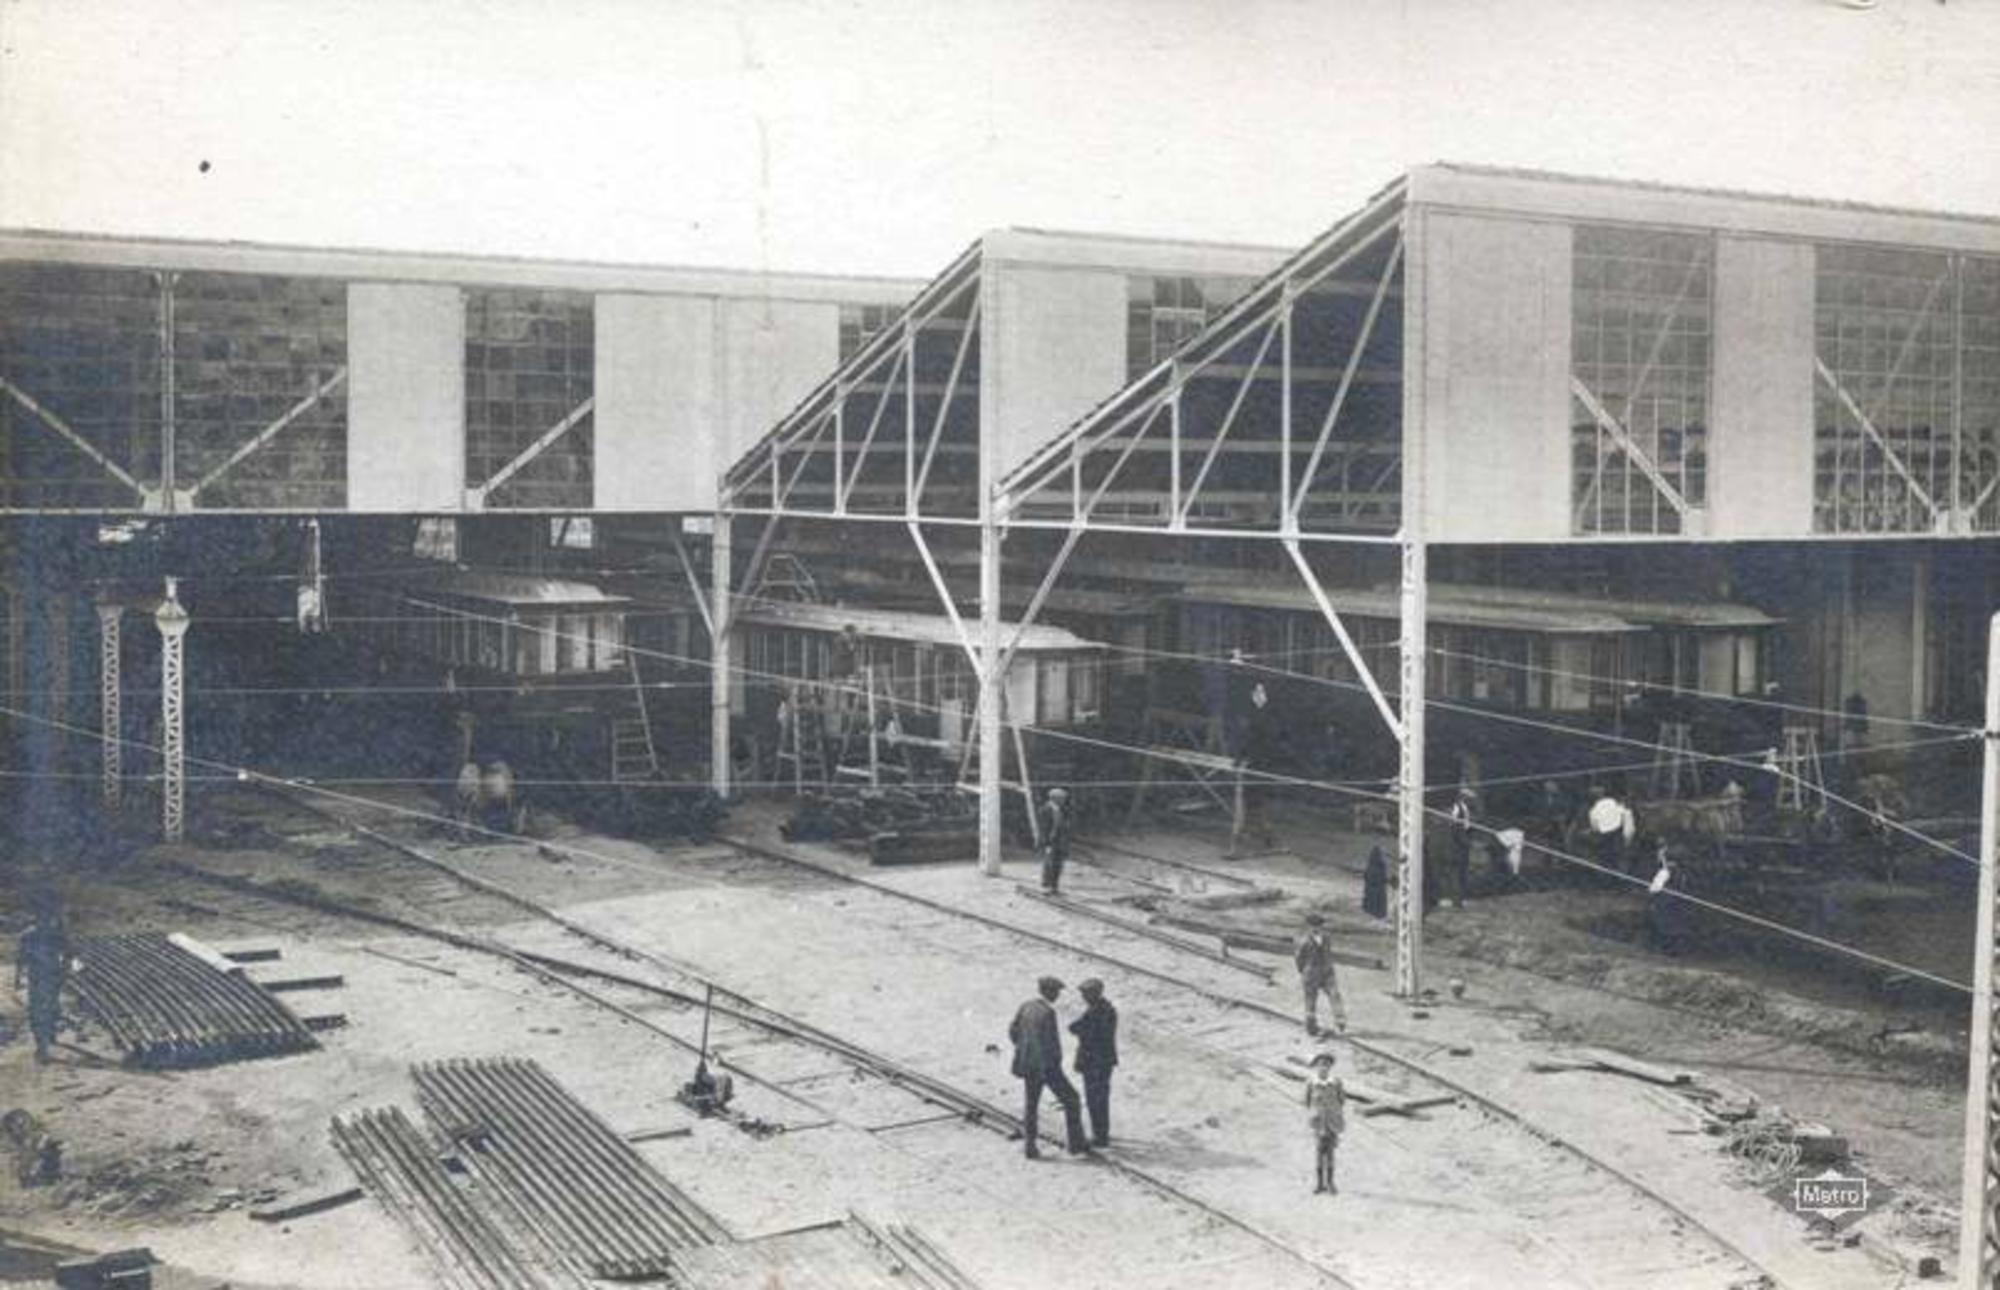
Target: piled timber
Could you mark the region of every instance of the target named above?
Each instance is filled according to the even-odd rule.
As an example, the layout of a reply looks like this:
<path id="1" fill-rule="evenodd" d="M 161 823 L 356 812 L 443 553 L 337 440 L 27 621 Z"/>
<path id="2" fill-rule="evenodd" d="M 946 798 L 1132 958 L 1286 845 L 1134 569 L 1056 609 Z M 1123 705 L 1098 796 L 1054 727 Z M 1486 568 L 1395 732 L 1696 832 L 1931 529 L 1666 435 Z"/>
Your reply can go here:
<path id="1" fill-rule="evenodd" d="M 420 1103 L 480 1182 L 503 1196 L 555 1248 L 596 1277 L 618 1279 L 665 1277 L 674 1254 L 728 1239 L 720 1222 L 653 1169 L 628 1143 L 531 1060 L 452 1060 L 413 1068 Z"/>
<path id="2" fill-rule="evenodd" d="M 246 979 L 240 968 L 226 972 L 161 935 L 129 934 L 79 940 L 75 952 L 81 966 L 68 983 L 85 1010 L 105 1027 L 131 1064 L 149 1067 L 179 1067 L 305 1051 L 319 1046 L 308 1027 L 281 1002 Z"/>
<path id="3" fill-rule="evenodd" d="M 589 1283 L 536 1249 L 531 1235 L 505 1229 L 492 1204 L 482 1204 L 472 1190 L 457 1183 L 439 1160 L 437 1149 L 398 1108 L 364 1112 L 332 1122 L 332 1138 L 364 1187 L 406 1228 L 440 1273 L 442 1284 L 453 1290 L 582 1290 Z"/>

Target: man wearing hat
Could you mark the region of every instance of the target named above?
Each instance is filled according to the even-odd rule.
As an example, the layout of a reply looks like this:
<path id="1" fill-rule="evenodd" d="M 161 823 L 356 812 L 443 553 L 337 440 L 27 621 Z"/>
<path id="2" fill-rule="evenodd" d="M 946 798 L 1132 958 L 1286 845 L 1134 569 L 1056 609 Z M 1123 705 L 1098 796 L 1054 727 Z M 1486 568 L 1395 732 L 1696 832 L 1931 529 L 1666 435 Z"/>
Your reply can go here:
<path id="1" fill-rule="evenodd" d="M 1115 1007 L 1104 997 L 1102 980 L 1091 978 L 1080 983 L 1079 989 L 1085 1001 L 1085 1011 L 1069 1028 L 1077 1041 L 1074 1067 L 1082 1077 L 1084 1101 L 1091 1130 L 1091 1146 L 1108 1147 L 1110 1134 L 1110 1087 L 1112 1070 L 1117 1064 L 1116 1033 L 1118 1016 Z"/>
<path id="2" fill-rule="evenodd" d="M 1024 1107 L 1023 1126 L 1026 1157 L 1039 1159 L 1038 1138 L 1039 1105 L 1044 1087 L 1055 1094 L 1063 1109 L 1066 1123 L 1066 1148 L 1072 1155 L 1087 1150 L 1077 1091 L 1063 1072 L 1060 1032 L 1053 1004 L 1063 988 L 1061 980 L 1047 975 L 1038 981 L 1038 996 L 1021 1004 L 1008 1030 L 1014 1049 L 1012 1073 L 1024 1082 Z"/>
<path id="3" fill-rule="evenodd" d="M 1048 789 L 1042 810 L 1041 839 L 1043 856 L 1042 890 L 1050 895 L 1058 894 L 1062 871 L 1066 862 L 1070 839 L 1071 825 L 1067 790 L 1061 787 Z"/>
<path id="4" fill-rule="evenodd" d="M 1324 994 L 1330 1003 L 1336 1031 L 1346 1030 L 1346 1016 L 1336 977 L 1333 946 L 1322 915 L 1312 912 L 1306 917 L 1307 929 L 1295 948 L 1294 958 L 1299 974 L 1304 997 L 1306 1033 L 1316 1036 L 1320 1033 L 1316 1015 L 1319 995 Z"/>

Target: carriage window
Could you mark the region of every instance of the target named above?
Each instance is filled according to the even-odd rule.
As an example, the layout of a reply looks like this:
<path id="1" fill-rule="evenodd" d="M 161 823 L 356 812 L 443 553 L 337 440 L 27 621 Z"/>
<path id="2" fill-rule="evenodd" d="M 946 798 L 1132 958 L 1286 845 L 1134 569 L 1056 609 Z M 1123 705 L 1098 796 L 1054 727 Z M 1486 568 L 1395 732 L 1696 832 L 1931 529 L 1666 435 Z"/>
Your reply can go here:
<path id="1" fill-rule="evenodd" d="M 597 670 L 607 670 L 621 666 L 625 660 L 625 617 L 620 614 L 604 614 L 596 616 L 594 633 L 595 661 Z"/>
<path id="2" fill-rule="evenodd" d="M 1736 694 L 1747 695 L 1760 693 L 1762 689 L 1761 649 L 1762 637 L 1756 633 L 1740 633 L 1735 637 L 1737 658 L 1736 669 Z"/>
<path id="3" fill-rule="evenodd" d="M 1590 673 L 1592 649 L 1592 641 L 1583 637 L 1555 637 L 1549 643 L 1550 671 L 1549 683 L 1550 707 L 1558 711 L 1587 711 L 1591 706 L 1592 689 Z"/>
<path id="4" fill-rule="evenodd" d="M 1104 666 L 1103 660 L 1093 657 L 1072 660 L 1070 671 L 1072 719 L 1078 722 L 1094 721 L 1099 715 L 1101 706 L 1102 677 Z"/>
<path id="5" fill-rule="evenodd" d="M 1045 723 L 1067 724 L 1070 718 L 1069 667 L 1065 660 L 1049 659 L 1040 664 L 1038 721 Z"/>

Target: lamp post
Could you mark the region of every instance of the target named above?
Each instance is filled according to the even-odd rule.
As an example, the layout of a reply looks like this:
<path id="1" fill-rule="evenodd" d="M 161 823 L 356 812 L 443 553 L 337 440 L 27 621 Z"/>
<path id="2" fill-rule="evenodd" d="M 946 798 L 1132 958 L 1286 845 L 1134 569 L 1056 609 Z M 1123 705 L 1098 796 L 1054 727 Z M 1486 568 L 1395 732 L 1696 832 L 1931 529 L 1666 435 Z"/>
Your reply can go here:
<path id="1" fill-rule="evenodd" d="M 183 837 L 185 782 L 184 713 L 183 696 L 184 640 L 191 619 L 177 599 L 176 579 L 167 577 L 165 598 L 153 614 L 162 639 L 162 727 L 163 781 L 162 828 L 164 840 L 177 843 Z"/>

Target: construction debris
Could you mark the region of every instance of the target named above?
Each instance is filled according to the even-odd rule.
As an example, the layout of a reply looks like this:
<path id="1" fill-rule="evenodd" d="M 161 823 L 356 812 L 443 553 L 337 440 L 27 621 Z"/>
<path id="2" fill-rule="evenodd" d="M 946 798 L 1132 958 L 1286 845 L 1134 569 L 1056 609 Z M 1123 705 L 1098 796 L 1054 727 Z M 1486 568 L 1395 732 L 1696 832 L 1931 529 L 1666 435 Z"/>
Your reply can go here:
<path id="1" fill-rule="evenodd" d="M 166 936 L 142 934 L 83 939 L 75 945 L 80 967 L 69 983 L 85 1010 L 103 1024 L 131 1064 L 152 1067 L 179 1067 L 310 1050 L 319 1046 L 309 1027 L 279 1001 L 247 980 L 240 967 L 225 972 Z"/>
<path id="2" fill-rule="evenodd" d="M 156 1261 L 150 1250 L 145 1248 L 133 1248 L 58 1263 L 52 1279 L 59 1290 L 149 1290 L 152 1284 L 151 1268 Z"/>

